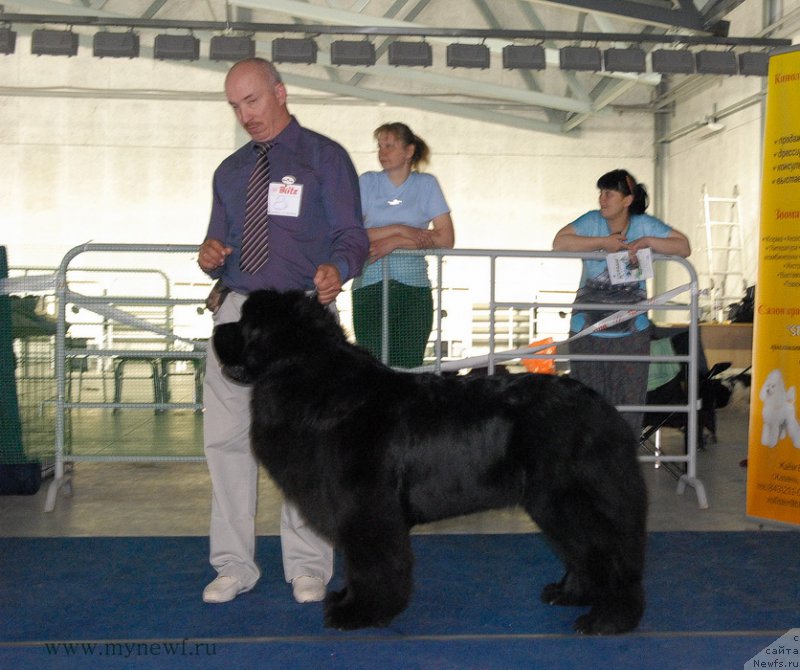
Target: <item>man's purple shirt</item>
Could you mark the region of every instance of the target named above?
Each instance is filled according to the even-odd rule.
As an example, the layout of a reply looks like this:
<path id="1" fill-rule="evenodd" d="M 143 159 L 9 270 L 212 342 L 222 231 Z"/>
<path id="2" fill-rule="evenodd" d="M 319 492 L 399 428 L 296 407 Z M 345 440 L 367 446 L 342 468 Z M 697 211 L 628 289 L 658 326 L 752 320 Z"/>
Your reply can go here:
<path id="1" fill-rule="evenodd" d="M 303 186 L 299 216 L 269 215 L 269 260 L 254 274 L 240 272 L 239 265 L 248 181 L 257 157 L 253 142 L 249 142 L 225 159 L 216 170 L 213 179 L 213 201 L 207 239 L 217 239 L 233 249 L 223 267 L 209 273 L 214 278 L 221 278 L 228 288 L 243 293 L 265 288 L 312 290 L 315 271 L 320 264 L 331 263 L 337 267 L 343 283 L 360 273 L 369 251 L 369 242 L 363 225 L 357 173 L 346 151 L 336 142 L 320 134 L 304 128 L 292 117 L 290 124 L 272 141 L 273 145 L 269 152 L 270 182 Z"/>

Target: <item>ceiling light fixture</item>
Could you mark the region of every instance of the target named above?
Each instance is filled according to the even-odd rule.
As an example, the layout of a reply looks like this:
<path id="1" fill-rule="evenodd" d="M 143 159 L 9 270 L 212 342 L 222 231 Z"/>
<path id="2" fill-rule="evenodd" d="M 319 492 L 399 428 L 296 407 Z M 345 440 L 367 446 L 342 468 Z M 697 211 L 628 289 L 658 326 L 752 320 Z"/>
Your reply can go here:
<path id="1" fill-rule="evenodd" d="M 642 73 L 646 72 L 646 62 L 645 53 L 641 48 L 609 48 L 604 51 L 604 67 L 606 71 L 617 72 Z"/>
<path id="2" fill-rule="evenodd" d="M 35 55 L 59 55 L 71 57 L 77 55 L 79 38 L 78 34 L 68 30 L 34 29 L 31 35 L 31 53 Z"/>
<path id="3" fill-rule="evenodd" d="M 762 52 L 746 52 L 739 55 L 739 72 L 741 75 L 764 76 L 768 76 L 770 54 Z"/>
<path id="4" fill-rule="evenodd" d="M 295 63 L 312 64 L 316 63 L 317 55 L 317 45 L 314 40 L 306 38 L 277 38 L 272 41 L 272 61 L 278 63 Z"/>
<path id="5" fill-rule="evenodd" d="M 6 55 L 13 54 L 15 50 L 16 38 L 16 32 L 7 26 L 0 27 L 0 53 Z"/>
<path id="6" fill-rule="evenodd" d="M 426 42 L 412 41 L 394 41 L 389 45 L 388 52 L 388 61 L 390 65 L 399 66 L 416 66 L 427 67 L 432 65 L 432 50 L 430 44 Z"/>
<path id="7" fill-rule="evenodd" d="M 734 75 L 738 72 L 736 55 L 731 51 L 717 51 L 705 50 L 696 53 L 696 64 L 697 72 L 703 74 Z"/>
<path id="8" fill-rule="evenodd" d="M 601 57 L 600 50 L 595 47 L 566 46 L 559 50 L 559 56 L 560 68 L 564 70 L 592 71 L 596 72 L 601 70 Z"/>
<path id="9" fill-rule="evenodd" d="M 483 44 L 452 43 L 447 46 L 446 53 L 446 59 L 448 67 L 456 67 L 486 69 L 490 66 L 490 57 L 489 48 Z"/>
<path id="10" fill-rule="evenodd" d="M 128 58 L 135 58 L 139 56 L 140 52 L 140 43 L 139 36 L 132 31 L 126 32 L 118 32 L 102 31 L 95 34 L 93 38 L 93 55 L 97 57 Z"/>
<path id="11" fill-rule="evenodd" d="M 353 66 L 370 65 L 374 65 L 376 60 L 375 46 L 367 40 L 339 40 L 331 42 L 330 47 L 330 53 L 331 63 L 335 65 L 349 65 Z"/>
<path id="12" fill-rule="evenodd" d="M 507 45 L 502 49 L 503 65 L 504 69 L 521 69 L 544 70 L 546 67 L 546 56 L 544 47 L 540 45 Z"/>
<path id="13" fill-rule="evenodd" d="M 160 34 L 155 36 L 153 54 L 156 59 L 165 60 L 183 60 L 194 61 L 199 59 L 199 40 L 192 35 L 182 35 Z"/>
<path id="14" fill-rule="evenodd" d="M 695 60 L 692 52 L 684 49 L 659 49 L 653 51 L 651 55 L 652 67 L 654 72 L 662 74 L 693 74 L 695 71 Z"/>
<path id="15" fill-rule="evenodd" d="M 209 59 L 216 61 L 236 61 L 255 56 L 255 42 L 251 37 L 243 35 L 242 36 L 228 35 L 218 35 L 211 38 L 209 46 Z"/>

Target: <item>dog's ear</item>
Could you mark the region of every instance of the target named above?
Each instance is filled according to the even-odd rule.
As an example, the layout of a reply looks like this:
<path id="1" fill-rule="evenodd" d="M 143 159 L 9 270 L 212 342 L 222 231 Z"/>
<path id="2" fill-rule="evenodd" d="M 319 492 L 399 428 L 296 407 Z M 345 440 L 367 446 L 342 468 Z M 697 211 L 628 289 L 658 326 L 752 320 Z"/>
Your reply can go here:
<path id="1" fill-rule="evenodd" d="M 328 307 L 321 305 L 315 296 L 310 296 L 299 290 L 282 291 L 260 290 L 251 293 L 243 304 L 240 333 L 242 350 L 241 363 L 254 379 L 270 364 L 278 360 L 284 360 L 301 355 L 306 356 L 318 346 L 321 338 L 327 338 L 334 334 L 338 337 L 345 337 L 335 317 Z"/>
<path id="2" fill-rule="evenodd" d="M 308 325 L 313 323 L 323 314 L 328 311 L 328 308 L 322 305 L 317 298 L 316 294 L 308 295 L 302 292 L 293 292 L 290 294 L 286 294 L 287 303 L 287 307 L 290 311 L 291 317 L 299 323 Z"/>
<path id="3" fill-rule="evenodd" d="M 273 290 L 262 289 L 252 292 L 242 306 L 242 318 L 253 324 L 260 324 L 264 325 L 274 318 L 281 308 L 281 294 Z"/>
<path id="4" fill-rule="evenodd" d="M 242 333 L 240 322 L 232 322 L 219 325 L 215 329 L 212 337 L 214 349 L 220 361 L 223 366 L 232 366 L 241 365 L 242 361 L 242 354 L 244 347 L 244 339 Z"/>
<path id="5" fill-rule="evenodd" d="M 322 339 L 332 338 L 337 340 L 344 337 L 343 332 L 338 320 L 336 310 L 332 310 L 330 306 L 321 304 L 315 294 L 307 295 L 301 292 L 295 292 L 289 299 L 291 308 L 288 317 L 293 323 L 297 324 L 296 329 L 298 335 L 309 348 Z"/>

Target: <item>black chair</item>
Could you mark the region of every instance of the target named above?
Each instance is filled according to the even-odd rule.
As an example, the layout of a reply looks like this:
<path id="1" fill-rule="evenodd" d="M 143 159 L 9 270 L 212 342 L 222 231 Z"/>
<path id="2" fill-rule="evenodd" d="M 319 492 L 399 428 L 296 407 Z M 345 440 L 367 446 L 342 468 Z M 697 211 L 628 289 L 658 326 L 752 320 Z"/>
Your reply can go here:
<path id="1" fill-rule="evenodd" d="M 710 442 L 716 442 L 716 410 L 726 406 L 730 400 L 731 389 L 719 379 L 719 375 L 731 366 L 730 362 L 717 363 L 709 369 L 702 346 L 698 347 L 698 397 L 700 401 L 697 424 L 697 447 L 703 449 Z M 680 362 L 678 373 L 667 382 L 653 390 L 647 391 L 647 405 L 685 405 L 688 401 L 688 362 Z M 650 441 L 660 429 L 667 427 L 676 428 L 682 431 L 684 436 L 684 447 L 688 449 L 688 422 L 689 416 L 687 412 L 675 410 L 660 412 L 645 412 L 640 443 L 647 448 Z M 666 336 L 671 342 L 675 355 L 689 355 L 689 329 L 682 329 L 675 332 L 667 332 Z M 656 337 L 660 334 L 657 330 Z"/>

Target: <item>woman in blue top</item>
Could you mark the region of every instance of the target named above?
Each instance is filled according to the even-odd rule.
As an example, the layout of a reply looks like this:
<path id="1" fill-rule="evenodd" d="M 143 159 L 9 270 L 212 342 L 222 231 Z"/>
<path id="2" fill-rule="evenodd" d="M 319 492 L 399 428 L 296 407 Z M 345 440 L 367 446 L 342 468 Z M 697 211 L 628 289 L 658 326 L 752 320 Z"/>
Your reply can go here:
<path id="1" fill-rule="evenodd" d="M 370 243 L 370 255 L 362 275 L 353 281 L 353 320 L 356 341 L 381 359 L 382 289 L 384 263 L 388 265 L 389 282 L 388 287 L 389 335 L 387 361 L 390 365 L 409 368 L 421 365 L 433 322 L 433 304 L 426 260 L 421 256 L 387 256 L 397 249 L 452 248 L 454 244 L 454 229 L 449 209 L 436 178 L 432 175 L 419 172 L 418 168 L 428 162 L 429 147 L 404 124 L 396 122 L 382 125 L 373 132 L 378 145 L 378 158 L 384 170 L 363 173 L 359 179 L 364 223 Z"/>
<path id="2" fill-rule="evenodd" d="M 639 249 L 650 248 L 654 253 L 688 257 L 691 250 L 687 237 L 656 218 L 644 213 L 648 205 L 646 188 L 624 169 L 616 169 L 601 176 L 597 183 L 600 209 L 588 212 L 561 229 L 553 240 L 554 251 L 582 252 L 601 251 L 611 253 L 627 250 L 634 260 Z M 596 390 L 614 405 L 644 405 L 646 401 L 648 369 L 648 362 L 597 361 L 571 361 L 571 375 Z M 646 314 L 642 314 L 611 329 L 597 332 L 570 342 L 570 354 L 649 355 L 651 324 Z M 613 302 L 612 292 L 616 294 L 616 302 L 635 303 L 646 298 L 645 281 L 611 286 L 606 260 L 584 260 L 576 301 L 584 303 Z M 579 332 L 599 318 L 597 313 L 573 312 L 570 327 L 570 336 Z M 641 429 L 642 413 L 631 413 L 625 416 L 638 436 Z M 620 292 L 629 291 L 630 298 L 620 298 Z"/>

